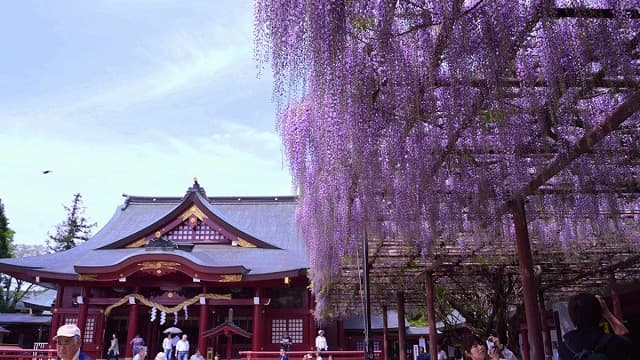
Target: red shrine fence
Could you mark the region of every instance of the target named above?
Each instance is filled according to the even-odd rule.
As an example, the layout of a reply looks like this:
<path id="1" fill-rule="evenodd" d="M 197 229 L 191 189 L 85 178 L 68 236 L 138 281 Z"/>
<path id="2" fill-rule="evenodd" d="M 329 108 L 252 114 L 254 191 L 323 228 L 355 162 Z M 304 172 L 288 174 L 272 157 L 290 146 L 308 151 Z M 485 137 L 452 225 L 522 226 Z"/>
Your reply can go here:
<path id="1" fill-rule="evenodd" d="M 322 360 L 364 360 L 364 351 L 322 351 Z M 240 351 L 240 360 L 280 360 L 280 355 L 279 351 Z M 309 351 L 288 351 L 287 353 L 290 360 L 302 360 L 306 354 L 311 354 L 313 359 L 315 359 L 315 352 Z M 374 351 L 374 360 L 381 360 L 381 351 Z"/>

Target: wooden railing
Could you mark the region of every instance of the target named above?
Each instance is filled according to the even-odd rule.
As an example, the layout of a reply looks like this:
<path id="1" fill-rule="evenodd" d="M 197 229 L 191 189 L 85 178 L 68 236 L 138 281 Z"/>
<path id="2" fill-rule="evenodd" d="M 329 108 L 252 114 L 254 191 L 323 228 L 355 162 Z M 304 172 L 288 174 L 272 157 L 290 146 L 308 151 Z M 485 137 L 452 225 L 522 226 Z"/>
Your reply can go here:
<path id="1" fill-rule="evenodd" d="M 322 351 L 322 360 L 364 360 L 364 351 Z M 279 351 L 240 351 L 240 360 L 280 360 L 280 355 Z M 316 360 L 315 352 L 305 351 L 289 351 L 287 353 L 290 360 L 302 360 L 305 354 L 312 354 L 312 360 Z M 381 360 L 381 351 L 374 351 L 374 359 Z"/>
<path id="2" fill-rule="evenodd" d="M 57 353 L 55 349 L 40 349 L 36 350 L 30 349 L 0 349 L 0 359 L 3 360 L 51 360 L 56 359 Z"/>

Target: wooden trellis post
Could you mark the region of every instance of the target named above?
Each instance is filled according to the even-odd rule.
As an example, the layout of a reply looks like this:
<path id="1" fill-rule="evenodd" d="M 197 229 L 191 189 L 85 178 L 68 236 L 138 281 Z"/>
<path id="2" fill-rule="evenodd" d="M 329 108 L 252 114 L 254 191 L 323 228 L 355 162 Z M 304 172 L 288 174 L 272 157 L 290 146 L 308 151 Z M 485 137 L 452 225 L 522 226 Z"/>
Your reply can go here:
<path id="1" fill-rule="evenodd" d="M 523 288 L 523 295 L 528 334 L 528 341 L 530 345 L 530 360 L 544 360 L 544 347 L 542 339 L 542 333 L 541 320 L 537 297 L 537 286 L 533 268 L 533 262 L 524 206 L 524 199 L 518 198 L 511 203 L 518 252 L 519 270 Z"/>

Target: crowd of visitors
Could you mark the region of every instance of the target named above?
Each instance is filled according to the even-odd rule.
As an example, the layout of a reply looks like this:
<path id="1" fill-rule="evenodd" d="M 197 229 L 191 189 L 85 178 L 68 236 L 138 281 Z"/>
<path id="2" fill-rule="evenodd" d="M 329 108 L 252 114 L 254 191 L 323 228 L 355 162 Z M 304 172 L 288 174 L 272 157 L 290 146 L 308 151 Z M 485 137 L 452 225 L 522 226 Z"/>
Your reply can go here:
<path id="1" fill-rule="evenodd" d="M 603 297 L 586 293 L 579 293 L 570 298 L 568 304 L 568 314 L 576 329 L 566 333 L 558 346 L 558 360 L 590 358 L 596 355 L 609 359 L 631 360 L 632 344 L 628 327 L 610 311 Z M 474 334 L 467 334 L 462 338 L 460 346 L 451 349 L 456 350 L 449 354 L 445 346 L 439 345 L 437 353 L 437 360 L 517 360 L 517 356 L 494 335 L 484 339 Z M 81 331 L 75 324 L 66 324 L 58 328 L 55 337 L 58 360 L 91 360 L 81 349 Z M 192 356 L 188 357 L 190 347 L 186 333 L 181 337 L 168 334 L 162 343 L 162 351 L 155 356 L 154 360 L 205 360 L 199 350 L 195 351 Z M 134 355 L 133 360 L 146 360 L 147 349 L 141 336 L 137 334 L 130 342 Z M 324 330 L 319 330 L 315 340 L 315 360 L 323 360 L 323 352 L 328 351 L 328 345 Z M 106 354 L 106 360 L 117 360 L 120 353 L 117 335 L 113 333 Z M 291 337 L 285 332 L 280 342 L 280 360 L 288 360 L 292 342 Z M 420 346 L 415 360 L 432 360 L 424 346 Z M 312 360 L 313 355 L 307 352 L 301 360 Z M 216 360 L 220 359 L 216 354 Z"/>

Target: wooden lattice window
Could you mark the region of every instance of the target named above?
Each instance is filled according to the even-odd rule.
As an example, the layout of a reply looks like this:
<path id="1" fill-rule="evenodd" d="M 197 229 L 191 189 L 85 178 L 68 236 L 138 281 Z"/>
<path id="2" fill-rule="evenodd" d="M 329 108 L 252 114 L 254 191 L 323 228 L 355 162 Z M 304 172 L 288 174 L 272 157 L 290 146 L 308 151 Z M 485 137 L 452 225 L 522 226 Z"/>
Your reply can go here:
<path id="1" fill-rule="evenodd" d="M 272 344 L 279 344 L 282 339 L 287 333 L 291 339 L 292 343 L 303 343 L 304 323 L 303 319 L 297 318 L 293 318 L 291 319 L 273 319 L 272 322 L 271 340 Z"/>
<path id="2" fill-rule="evenodd" d="M 222 242 L 226 242 L 227 240 L 224 235 L 213 229 L 208 226 L 200 221 L 194 230 L 194 241 L 207 241 Z"/>
<path id="3" fill-rule="evenodd" d="M 198 219 L 198 224 L 194 227 L 190 225 L 188 221 L 183 222 L 175 228 L 164 235 L 165 239 L 175 242 L 202 242 L 225 243 L 231 242 L 224 235 L 209 226 Z"/>
<path id="4" fill-rule="evenodd" d="M 96 320 L 94 317 L 88 317 L 86 321 L 84 332 L 83 341 L 85 343 L 93 343 L 94 341 L 95 330 Z"/>
<path id="5" fill-rule="evenodd" d="M 381 347 L 380 346 L 380 342 L 376 340 L 374 340 L 373 342 L 372 340 L 373 350 L 376 351 L 380 351 Z M 359 341 L 357 342 L 356 343 L 356 350 L 359 351 L 364 351 L 364 343 L 363 341 Z"/>

